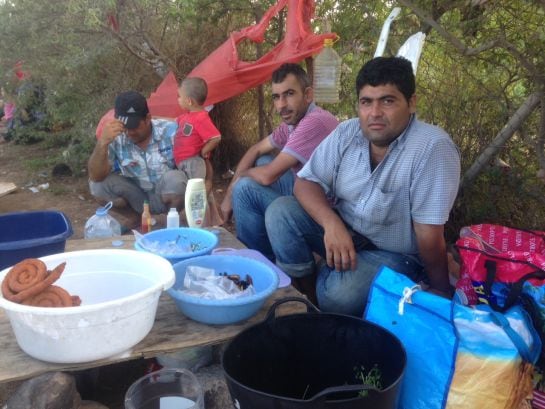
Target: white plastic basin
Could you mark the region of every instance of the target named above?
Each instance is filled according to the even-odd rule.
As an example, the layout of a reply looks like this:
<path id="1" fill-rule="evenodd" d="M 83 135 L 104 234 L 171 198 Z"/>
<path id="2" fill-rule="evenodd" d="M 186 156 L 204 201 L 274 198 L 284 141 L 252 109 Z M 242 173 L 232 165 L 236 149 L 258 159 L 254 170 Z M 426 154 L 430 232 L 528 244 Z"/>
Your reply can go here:
<path id="1" fill-rule="evenodd" d="M 130 250 L 109 249 L 105 250 L 90 250 L 61 253 L 41 258 L 50 270 L 66 260 L 66 267 L 60 279 L 54 284 L 62 287 L 72 295 L 78 295 L 82 301 L 81 306 L 62 308 L 30 307 L 8 301 L 0 294 L 0 306 L 5 309 L 19 345 L 28 355 L 44 361 L 58 363 L 82 363 L 105 358 L 123 353 L 141 341 L 150 331 L 154 322 L 160 293 L 173 285 L 175 276 L 172 266 L 166 259 L 149 253 Z M 8 272 L 8 268 L 0 271 L 0 283 Z"/>

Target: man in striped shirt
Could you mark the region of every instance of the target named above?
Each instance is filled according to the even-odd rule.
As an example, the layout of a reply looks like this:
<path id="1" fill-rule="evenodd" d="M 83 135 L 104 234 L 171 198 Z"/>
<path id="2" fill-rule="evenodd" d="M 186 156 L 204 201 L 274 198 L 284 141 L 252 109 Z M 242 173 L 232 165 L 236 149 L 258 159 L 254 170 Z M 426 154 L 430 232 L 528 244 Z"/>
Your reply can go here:
<path id="1" fill-rule="evenodd" d="M 295 197 L 278 199 L 266 211 L 266 227 L 278 265 L 296 281 L 312 297 L 314 282 L 318 304 L 322 310 L 362 316 L 372 279 L 383 264 L 418 281 L 425 277 L 434 293 L 452 296 L 448 275 L 444 227 L 457 194 L 460 174 L 460 160 L 458 150 L 447 133 L 440 128 L 420 121 L 416 117 L 415 79 L 410 61 L 397 57 L 378 57 L 364 65 L 357 76 L 358 117 L 341 123 L 331 135 L 321 143 L 298 175 L 294 189 Z M 326 262 L 316 269 L 313 253 L 321 255 Z"/>
<path id="2" fill-rule="evenodd" d="M 313 92 L 310 81 L 305 71 L 298 64 L 284 64 L 272 74 L 272 98 L 276 110 L 284 122 L 267 137 L 249 148 L 239 163 L 221 206 L 223 216 L 227 220 L 234 214 L 237 238 L 250 248 L 258 250 L 273 261 L 274 257 L 265 228 L 264 217 L 267 207 L 278 197 L 293 194 L 293 186 L 295 175 L 307 161 L 318 144 L 331 133 L 339 123 L 331 113 L 316 106 L 313 102 Z M 271 153 L 275 150 L 280 150 L 279 154 L 273 157 Z"/>

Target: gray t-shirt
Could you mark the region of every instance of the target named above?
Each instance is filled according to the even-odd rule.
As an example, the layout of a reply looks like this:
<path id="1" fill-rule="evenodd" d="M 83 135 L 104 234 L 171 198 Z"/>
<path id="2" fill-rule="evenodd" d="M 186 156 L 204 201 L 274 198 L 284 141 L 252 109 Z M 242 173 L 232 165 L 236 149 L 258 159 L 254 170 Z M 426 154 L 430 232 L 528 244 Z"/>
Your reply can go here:
<path id="1" fill-rule="evenodd" d="M 413 117 L 407 128 L 389 147 L 387 154 L 379 165 L 371 172 L 370 144 L 363 134 L 357 117 L 343 122 L 320 144 L 308 162 L 298 174 L 300 178 L 319 183 L 328 195 L 335 198 L 335 207 L 345 222 L 358 232 L 366 236 L 380 249 L 407 254 L 414 254 L 418 252 L 415 234 L 412 221 L 423 224 L 443 225 L 447 220 L 458 191 L 460 175 L 460 158 L 458 150 L 447 133 L 440 128 L 420 121 Z"/>

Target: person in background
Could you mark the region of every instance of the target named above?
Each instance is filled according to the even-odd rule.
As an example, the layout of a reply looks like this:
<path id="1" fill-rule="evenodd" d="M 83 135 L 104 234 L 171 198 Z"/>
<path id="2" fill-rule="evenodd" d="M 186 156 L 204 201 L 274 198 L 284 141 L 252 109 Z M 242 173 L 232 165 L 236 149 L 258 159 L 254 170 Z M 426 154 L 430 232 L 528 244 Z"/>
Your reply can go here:
<path id="1" fill-rule="evenodd" d="M 196 178 L 202 178 L 211 181 L 213 168 L 210 163 L 210 156 L 212 152 L 219 144 L 221 140 L 221 134 L 213 123 L 204 107 L 204 103 L 207 97 L 208 90 L 206 82 L 202 78 L 195 77 L 183 79 L 178 90 L 178 103 L 182 109 L 188 111 L 176 118 L 178 129 L 174 143 L 174 158 L 176 167 L 186 175 L 187 179 Z"/>
<path id="2" fill-rule="evenodd" d="M 112 201 L 114 208 L 131 208 L 135 213 L 134 222 L 140 221 L 139 216 L 142 212 L 144 201 L 148 199 L 153 220 L 161 226 L 165 226 L 167 210 L 173 207 L 182 208 L 187 180 L 184 174 L 175 168 L 173 153 L 173 145 L 177 127 L 175 122 L 162 119 L 152 119 L 146 100 L 143 95 L 135 91 L 129 91 L 118 94 L 115 101 L 115 117 L 104 125 L 101 136 L 98 140 L 88 162 L 89 183 L 91 194 L 102 204 Z M 119 164 L 119 172 L 112 172 L 115 163 Z"/>
<path id="3" fill-rule="evenodd" d="M 6 89 L 2 87 L 3 112 L 2 121 L 5 121 L 5 131 L 1 136 L 0 134 L 0 139 L 5 142 L 9 141 L 13 136 L 14 127 L 15 125 L 14 120 L 16 108 L 15 101 L 17 97 Z"/>
<path id="4" fill-rule="evenodd" d="M 295 174 L 309 159 L 316 146 L 334 130 L 339 123 L 331 113 L 315 105 L 313 101 L 313 91 L 309 77 L 302 67 L 296 64 L 289 63 L 281 65 L 272 75 L 272 97 L 275 108 L 283 122 L 267 137 L 250 147 L 240 160 L 221 206 L 224 219 L 228 220 L 234 214 L 236 233 L 238 239 L 248 247 L 259 251 L 273 261 L 274 257 L 267 235 L 264 218 L 267 207 L 278 197 L 293 194 L 293 186 Z M 281 151 L 275 156 L 270 155 L 276 150 Z"/>
<path id="5" fill-rule="evenodd" d="M 304 280 L 308 292 L 315 289 L 319 308 L 324 311 L 362 316 L 371 282 L 383 264 L 417 281 L 425 279 L 433 292 L 448 297 L 453 296 L 449 281 L 444 227 L 457 194 L 460 175 L 460 158 L 457 148 L 447 133 L 440 128 L 420 121 L 415 117 L 416 106 L 415 81 L 411 63 L 407 59 L 396 57 L 380 57 L 371 60 L 362 67 L 356 79 L 358 117 L 343 122 L 318 147 L 298 175 L 294 189 L 294 197 L 283 197 L 272 203 L 266 211 L 266 227 L 278 266 L 292 277 Z M 319 254 L 326 263 L 316 266 L 314 253 Z"/>

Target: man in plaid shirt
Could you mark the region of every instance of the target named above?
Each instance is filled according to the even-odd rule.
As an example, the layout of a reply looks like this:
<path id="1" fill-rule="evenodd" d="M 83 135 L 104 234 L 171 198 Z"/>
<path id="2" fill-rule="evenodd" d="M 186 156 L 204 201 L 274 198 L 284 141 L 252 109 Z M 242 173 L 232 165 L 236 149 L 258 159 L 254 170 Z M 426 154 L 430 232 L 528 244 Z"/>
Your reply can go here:
<path id="1" fill-rule="evenodd" d="M 176 122 L 160 119 L 152 119 L 144 96 L 135 91 L 128 91 L 118 95 L 115 102 L 115 118 L 105 125 L 88 162 L 91 194 L 101 203 L 112 201 L 116 208 L 130 207 L 138 214 L 142 213 L 144 200 L 149 201 L 151 213 L 158 219 L 164 219 L 163 215 L 172 207 L 182 210 L 187 180 L 183 173 L 175 169 L 173 155 L 173 141 L 177 128 Z"/>

